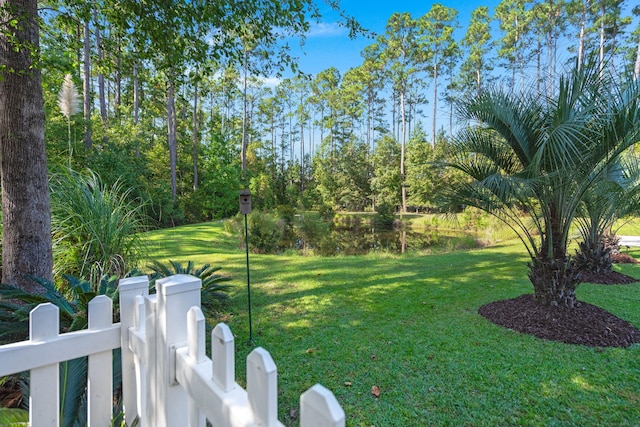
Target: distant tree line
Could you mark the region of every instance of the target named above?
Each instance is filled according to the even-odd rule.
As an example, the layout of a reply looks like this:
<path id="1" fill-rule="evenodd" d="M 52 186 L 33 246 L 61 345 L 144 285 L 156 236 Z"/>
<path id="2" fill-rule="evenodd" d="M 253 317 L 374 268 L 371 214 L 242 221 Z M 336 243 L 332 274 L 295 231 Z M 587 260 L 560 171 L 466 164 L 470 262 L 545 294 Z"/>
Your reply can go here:
<path id="1" fill-rule="evenodd" d="M 398 12 L 389 17 L 384 34 L 376 35 L 362 53 L 362 64 L 342 74 L 334 66 L 312 76 L 301 74 L 270 86 L 264 77 L 282 72 L 287 65 L 296 70 L 296 61 L 262 26 L 262 18 L 293 33 L 304 32 L 308 23 L 274 11 L 262 15 L 244 10 L 228 15 L 212 8 L 199 10 L 194 2 L 143 3 L 106 0 L 93 2 L 49 1 L 42 10 L 41 42 L 47 150 L 51 170 L 59 166 L 93 169 L 108 183 L 118 180 L 135 190 L 130 195 L 147 201 L 147 212 L 159 226 L 229 217 L 238 211 L 238 189 L 251 188 L 255 209 L 273 209 L 282 204 L 307 209 L 376 210 L 379 205 L 394 206 L 398 211 L 439 209 L 442 189 L 463 179 L 443 166 L 451 159 L 449 141 L 456 128 L 455 101 L 477 95 L 492 85 L 501 85 L 520 95 L 534 86 L 539 93 L 553 95 L 558 74 L 595 57 L 603 65 L 612 65 L 621 77 L 640 74 L 640 8 L 627 1 L 545 1 L 503 0 L 493 12 L 483 5 L 472 12 L 465 31 L 461 31 L 458 11 L 435 3 L 423 17 Z M 58 106 L 58 95 L 66 74 L 71 74 L 82 98 L 82 114 L 65 117 Z M 315 9 L 309 7 L 299 12 L 313 16 Z"/>

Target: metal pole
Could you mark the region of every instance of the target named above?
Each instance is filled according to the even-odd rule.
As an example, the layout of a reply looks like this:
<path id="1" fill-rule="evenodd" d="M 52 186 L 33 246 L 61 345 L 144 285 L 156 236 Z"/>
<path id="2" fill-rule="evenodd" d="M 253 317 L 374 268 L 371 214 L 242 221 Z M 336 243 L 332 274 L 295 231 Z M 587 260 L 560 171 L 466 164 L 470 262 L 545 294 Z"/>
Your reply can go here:
<path id="1" fill-rule="evenodd" d="M 252 324 L 251 298 L 250 278 L 249 255 L 249 250 L 248 227 L 247 214 L 244 214 L 245 232 L 245 241 L 246 259 L 247 281 L 248 310 L 249 318 L 249 342 L 253 345 Z"/>

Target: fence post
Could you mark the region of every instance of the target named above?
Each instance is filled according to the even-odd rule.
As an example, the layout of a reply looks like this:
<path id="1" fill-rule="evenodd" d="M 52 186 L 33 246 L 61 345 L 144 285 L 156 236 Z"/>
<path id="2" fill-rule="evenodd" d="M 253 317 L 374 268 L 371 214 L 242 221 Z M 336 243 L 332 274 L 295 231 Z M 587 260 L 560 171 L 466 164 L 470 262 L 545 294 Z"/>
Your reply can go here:
<path id="1" fill-rule="evenodd" d="M 54 427 L 59 427 L 60 394 L 59 383 L 59 364 L 55 363 L 43 367 L 32 369 L 30 375 L 29 417 L 31 425 L 41 427 L 49 426 Z M 36 343 L 50 340 L 59 336 L 59 308 L 50 303 L 45 303 L 37 306 L 30 314 L 30 341 Z"/>
<path id="2" fill-rule="evenodd" d="M 319 384 L 318 383 L 302 394 L 300 399 L 301 409 L 300 415 L 301 427 L 344 427 L 346 422 L 346 417 L 344 411 L 331 391 Z"/>
<path id="3" fill-rule="evenodd" d="M 187 332 L 187 336 L 188 356 L 190 361 L 194 366 L 206 362 L 205 327 L 205 319 L 204 315 L 199 307 L 193 307 L 188 311 Z M 206 427 L 206 419 L 203 412 L 198 407 L 194 398 L 188 398 L 189 414 L 189 427 Z"/>
<path id="4" fill-rule="evenodd" d="M 229 327 L 223 323 L 218 323 L 211 333 L 211 343 L 212 375 L 213 381 L 226 393 L 231 392 L 236 387 L 235 382 L 235 368 L 234 337 Z"/>
<path id="5" fill-rule="evenodd" d="M 147 276 L 139 276 L 119 280 L 119 289 L 121 332 L 122 377 L 123 391 L 123 403 L 125 410 L 125 417 L 127 425 L 131 425 L 137 416 L 143 416 L 142 408 L 138 406 L 138 395 L 143 390 L 136 376 L 136 367 L 134 354 L 129 347 L 129 328 L 134 326 L 136 314 L 138 310 L 138 305 L 136 299 L 137 296 L 148 296 L 149 290 L 149 282 Z M 144 322 L 144 318 L 140 321 Z"/>
<path id="6" fill-rule="evenodd" d="M 190 275 L 176 275 L 156 281 L 157 308 L 156 321 L 156 388 L 155 423 L 150 423 L 155 427 L 181 427 L 187 425 L 188 419 L 188 392 L 177 383 L 175 376 L 176 359 L 175 349 L 187 344 L 187 314 L 190 308 L 194 306 L 200 307 L 200 300 L 201 280 Z"/>
<path id="7" fill-rule="evenodd" d="M 255 418 L 255 423 L 260 426 L 273 427 L 280 425 L 277 416 L 277 368 L 270 354 L 264 349 L 260 347 L 252 351 L 247 358 L 247 391 L 249 403 Z"/>
<path id="8" fill-rule="evenodd" d="M 101 427 L 109 425 L 112 417 L 113 373 L 113 355 L 111 350 L 100 353 L 92 354 L 88 356 L 88 413 L 89 419 L 87 424 L 91 427 Z M 98 330 L 106 328 L 112 325 L 113 308 L 111 299 L 104 295 L 99 295 L 89 302 L 88 311 L 88 330 Z"/>

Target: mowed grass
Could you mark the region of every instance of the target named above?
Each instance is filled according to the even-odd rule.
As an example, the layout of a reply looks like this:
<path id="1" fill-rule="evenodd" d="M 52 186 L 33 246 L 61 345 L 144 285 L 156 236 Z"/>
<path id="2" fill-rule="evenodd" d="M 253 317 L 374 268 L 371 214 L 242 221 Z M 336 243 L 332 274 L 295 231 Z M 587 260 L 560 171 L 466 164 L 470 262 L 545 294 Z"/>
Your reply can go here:
<path id="1" fill-rule="evenodd" d="M 631 426 L 640 424 L 640 347 L 603 349 L 549 342 L 498 327 L 476 314 L 479 307 L 489 302 L 533 292 L 526 276 L 526 254 L 520 243 L 515 241 L 485 249 L 434 255 L 410 254 L 323 258 L 292 255 L 250 255 L 254 344 L 268 349 L 278 366 L 279 419 L 287 425 L 298 425 L 300 394 L 318 382 L 331 389 L 346 412 L 347 426 L 605 426 Z M 225 234 L 222 222 L 145 233 L 151 259 L 191 261 L 223 267 L 221 272 L 234 278 L 231 303 L 216 321 L 225 320 L 236 336 L 236 380 L 244 386 L 246 357 L 253 347 L 249 343 L 245 256 L 235 237 Z M 584 284 L 578 288 L 578 298 L 606 309 L 640 327 L 640 284 L 613 286 Z M 624 265 L 615 268 L 640 279 L 640 266 Z M 379 398 L 371 394 L 372 386 L 380 387 Z M 631 250 L 631 254 L 640 257 L 640 252 Z"/>

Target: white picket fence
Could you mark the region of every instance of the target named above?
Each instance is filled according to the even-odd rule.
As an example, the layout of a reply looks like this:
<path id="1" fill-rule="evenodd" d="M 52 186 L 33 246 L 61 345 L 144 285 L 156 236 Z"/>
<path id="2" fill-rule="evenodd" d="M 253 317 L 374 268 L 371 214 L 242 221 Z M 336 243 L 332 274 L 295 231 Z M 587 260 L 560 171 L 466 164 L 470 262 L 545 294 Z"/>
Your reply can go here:
<path id="1" fill-rule="evenodd" d="M 122 279 L 119 286 L 121 323 L 112 324 L 112 302 L 107 296 L 97 296 L 89 305 L 89 325 L 87 330 L 59 334 L 58 308 L 51 304 L 41 304 L 30 313 L 30 340 L 0 347 L 0 376 L 30 370 L 30 424 L 36 427 L 59 427 L 59 363 L 88 355 L 88 422 L 91 427 L 111 426 L 112 398 L 112 349 L 121 348 L 122 362 L 123 397 L 126 423 L 130 426 L 136 419 L 140 427 L 163 427 L 206 426 L 206 419 L 215 427 L 284 426 L 277 418 L 277 371 L 275 363 L 267 351 L 261 348 L 254 349 L 247 358 L 247 391 L 235 382 L 234 338 L 226 324 L 218 324 L 211 334 L 211 359 L 205 355 L 205 320 L 200 307 L 201 280 L 187 275 L 176 275 L 156 282 L 156 295 L 149 295 L 149 281 L 145 276 Z M 345 414 L 332 393 L 317 383 L 300 396 L 300 427 L 345 427 Z"/>

